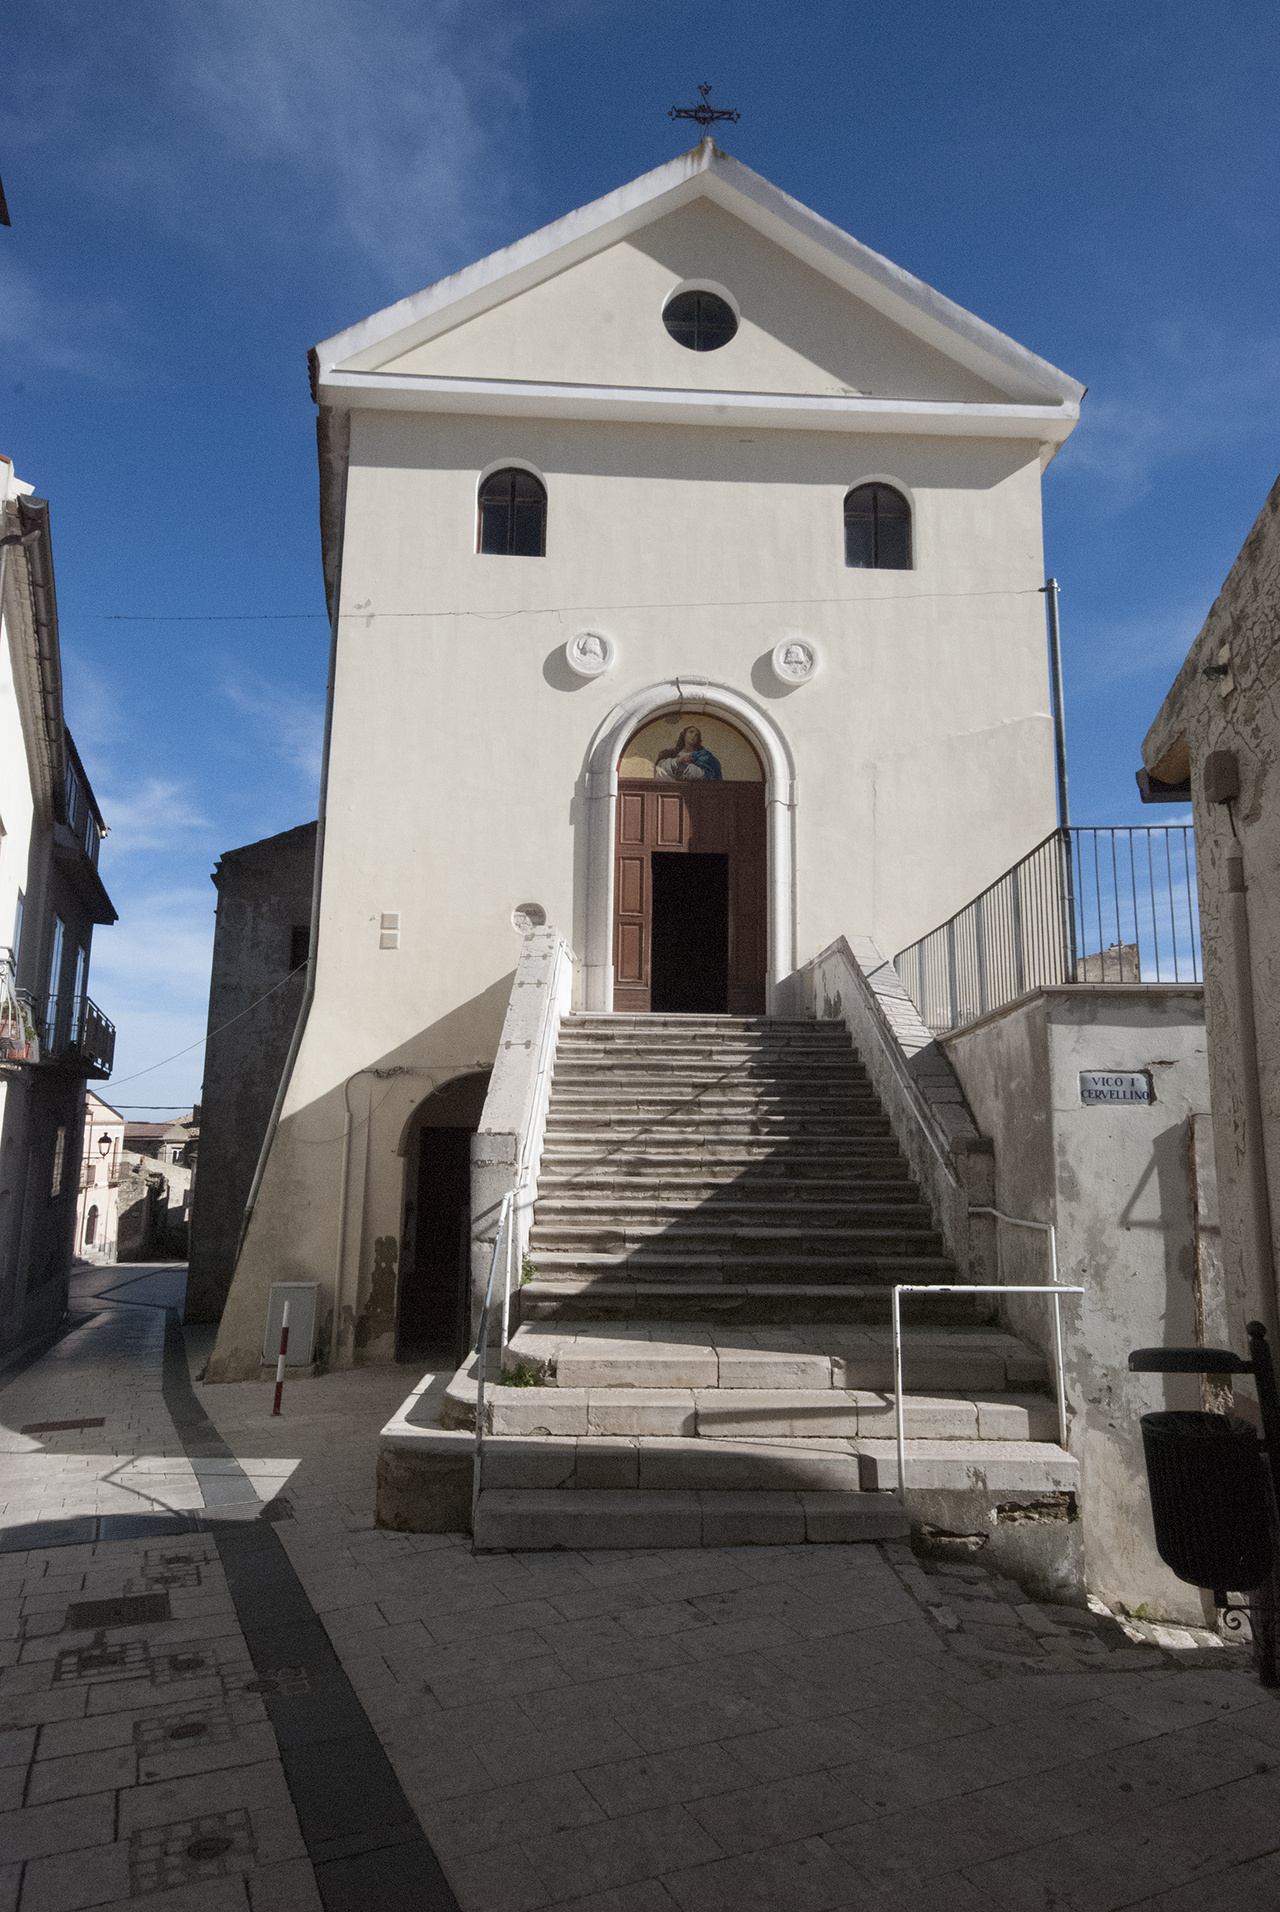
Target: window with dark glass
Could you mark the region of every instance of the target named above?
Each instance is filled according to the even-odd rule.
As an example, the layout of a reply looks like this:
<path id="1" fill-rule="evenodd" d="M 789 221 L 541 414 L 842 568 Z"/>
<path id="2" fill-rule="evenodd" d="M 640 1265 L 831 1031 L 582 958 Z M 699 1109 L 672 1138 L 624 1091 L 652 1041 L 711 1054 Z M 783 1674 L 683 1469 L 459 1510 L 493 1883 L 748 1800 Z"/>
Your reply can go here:
<path id="1" fill-rule="evenodd" d="M 483 482 L 479 496 L 480 524 L 479 550 L 483 554 L 545 556 L 547 501 L 546 491 L 538 479 L 526 471 L 509 468 L 495 472 Z"/>
<path id="2" fill-rule="evenodd" d="M 849 490 L 844 502 L 846 565 L 852 568 L 912 568 L 912 534 L 911 509 L 905 497 L 893 487 L 879 483 L 868 483 Z"/>
<path id="3" fill-rule="evenodd" d="M 711 351 L 726 345 L 736 334 L 738 322 L 732 307 L 723 299 L 712 293 L 703 291 L 691 291 L 675 295 L 663 310 L 663 322 L 671 337 L 687 348 L 696 351 Z"/>

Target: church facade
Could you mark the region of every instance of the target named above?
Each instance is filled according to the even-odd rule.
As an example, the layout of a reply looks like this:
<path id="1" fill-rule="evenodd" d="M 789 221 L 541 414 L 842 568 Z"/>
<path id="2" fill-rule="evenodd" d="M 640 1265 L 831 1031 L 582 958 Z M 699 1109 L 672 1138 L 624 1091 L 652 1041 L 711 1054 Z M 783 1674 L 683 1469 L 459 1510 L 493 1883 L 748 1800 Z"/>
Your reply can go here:
<path id="1" fill-rule="evenodd" d="M 1053 739 L 1042 604 L 1041 473 L 1076 423 L 1084 387 L 836 228 L 706 142 L 649 175 L 327 341 L 311 355 L 320 437 L 324 555 L 335 641 L 308 1001 L 256 1185 L 209 1378 L 258 1373 L 271 1283 L 318 1282 L 318 1352 L 338 1365 L 409 1351 L 405 1214 L 421 1207 L 422 1126 L 460 1137 L 477 1126 L 526 931 L 553 924 L 573 947 L 575 1008 L 606 1013 L 769 1015 L 797 969 L 843 934 L 899 950 L 979 892 L 1055 826 Z M 439 1200 L 466 1203 L 465 1150 Z"/>

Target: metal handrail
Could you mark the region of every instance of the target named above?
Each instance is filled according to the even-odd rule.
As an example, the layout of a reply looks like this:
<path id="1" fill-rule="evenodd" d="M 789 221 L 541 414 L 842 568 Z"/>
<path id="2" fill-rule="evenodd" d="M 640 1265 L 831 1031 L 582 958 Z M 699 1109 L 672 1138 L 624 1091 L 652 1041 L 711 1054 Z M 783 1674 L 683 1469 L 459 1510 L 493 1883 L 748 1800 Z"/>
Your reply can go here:
<path id="1" fill-rule="evenodd" d="M 1054 1296 L 1054 1333 L 1055 1379 L 1060 1447 L 1067 1449 L 1065 1378 L 1062 1341 L 1060 1297 L 1065 1294 L 1084 1294 L 1084 1286 L 1061 1284 L 1057 1281 L 1056 1235 L 1052 1225 L 1029 1222 L 990 1209 L 971 1212 L 988 1212 L 1014 1224 L 1043 1230 L 1049 1234 L 1055 1279 L 1051 1284 L 896 1284 L 892 1291 L 892 1320 L 898 1492 L 905 1505 L 906 1493 L 906 1457 L 905 1408 L 903 1390 L 900 1298 L 903 1293 L 994 1294 L 1050 1294 Z"/>
<path id="2" fill-rule="evenodd" d="M 472 1531 L 474 1536 L 475 1519 L 481 1487 L 488 1324 L 495 1276 L 516 1197 L 516 1191 L 509 1191 L 501 1200 L 497 1230 L 483 1305 L 481 1310 L 475 1347 L 477 1385 L 472 1500 Z M 510 1256 L 508 1251 L 507 1292 L 509 1298 Z"/>
<path id="3" fill-rule="evenodd" d="M 1035 989 L 1075 983 L 1116 984 L 1201 982 L 1202 975 L 1192 826 L 1074 826 L 1056 830 L 949 919 L 893 957 L 893 967 L 934 1035 L 957 1029 Z"/>

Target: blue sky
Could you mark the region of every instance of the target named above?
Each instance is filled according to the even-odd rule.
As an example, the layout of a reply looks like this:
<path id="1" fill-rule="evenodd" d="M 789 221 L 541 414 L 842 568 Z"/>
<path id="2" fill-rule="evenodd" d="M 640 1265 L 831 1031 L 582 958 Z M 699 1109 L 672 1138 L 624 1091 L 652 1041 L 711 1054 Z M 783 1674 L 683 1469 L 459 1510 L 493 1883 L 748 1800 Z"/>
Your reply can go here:
<path id="1" fill-rule="evenodd" d="M 0 232 L 0 446 L 51 504 L 69 719 L 112 828 L 102 865 L 122 921 L 96 937 L 91 993 L 120 1027 L 115 1084 L 105 1092 L 130 1105 L 189 1103 L 200 1091 L 201 1051 L 124 1082 L 203 1034 L 217 854 L 313 815 L 326 657 L 306 349 L 333 332 L 663 161 L 691 142 L 666 113 L 705 80 L 744 117 L 723 136 L 726 149 L 835 222 L 1089 385 L 1082 424 L 1044 481 L 1047 562 L 1061 580 L 1073 810 L 1079 823 L 1171 818 L 1139 808 L 1132 780 L 1141 738 L 1280 467 L 1280 337 L 1275 148 L 1280 49 L 1272 6 L 1259 0 L 986 4 L 903 0 L 893 7 L 555 0 L 475 5 L 363 0 L 62 0 L 9 18 L 0 158 L 14 229 Z"/>

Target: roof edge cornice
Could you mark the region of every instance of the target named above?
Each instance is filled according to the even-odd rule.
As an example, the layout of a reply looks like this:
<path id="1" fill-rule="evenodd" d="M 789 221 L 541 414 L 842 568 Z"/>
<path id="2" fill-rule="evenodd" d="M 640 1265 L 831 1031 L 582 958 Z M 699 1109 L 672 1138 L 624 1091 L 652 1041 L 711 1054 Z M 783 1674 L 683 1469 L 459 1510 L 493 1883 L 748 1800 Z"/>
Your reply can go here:
<path id="1" fill-rule="evenodd" d="M 325 410 L 395 410 L 665 424 L 733 427 L 749 417 L 754 427 L 855 432 L 898 431 L 965 436 L 1025 438 L 1055 445 L 1064 441 L 1079 420 L 1078 403 L 1036 404 L 856 397 L 839 394 L 808 394 L 558 384 L 426 374 L 339 371 L 321 377 L 317 395 Z"/>

